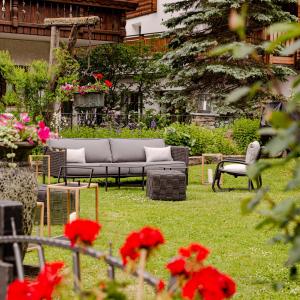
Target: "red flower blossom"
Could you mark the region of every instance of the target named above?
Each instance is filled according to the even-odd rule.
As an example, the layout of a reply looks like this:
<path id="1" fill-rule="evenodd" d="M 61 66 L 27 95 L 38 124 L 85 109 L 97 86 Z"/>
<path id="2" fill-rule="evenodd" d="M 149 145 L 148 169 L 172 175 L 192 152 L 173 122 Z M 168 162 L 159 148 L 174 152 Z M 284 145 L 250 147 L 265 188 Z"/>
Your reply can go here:
<path id="1" fill-rule="evenodd" d="M 192 243 L 186 248 L 180 248 L 179 250 L 179 254 L 184 257 L 190 258 L 190 257 L 195 255 L 196 260 L 199 262 L 200 262 L 206 259 L 210 252 L 208 249 L 201 245 L 196 243 Z"/>
<path id="2" fill-rule="evenodd" d="M 127 258 L 132 260 L 136 260 L 139 256 L 139 250 L 142 248 L 146 248 L 147 250 L 151 250 L 159 245 L 164 243 L 164 238 L 159 230 L 154 228 L 148 227 L 144 227 L 138 232 L 132 232 L 127 238 L 124 244 L 120 249 L 120 253 L 122 257 L 123 263 L 125 266 L 128 262 Z"/>
<path id="3" fill-rule="evenodd" d="M 107 87 L 110 88 L 111 88 L 113 84 L 112 83 L 111 81 L 107 80 L 104 81 L 104 82 Z"/>
<path id="4" fill-rule="evenodd" d="M 64 264 L 63 262 L 56 262 L 52 263 L 47 263 L 42 271 L 38 276 L 36 282 L 33 282 L 32 285 L 33 290 L 32 295 L 32 299 L 42 299 L 51 300 L 53 292 L 56 286 L 61 282 L 62 278 L 62 277 L 59 273 L 62 268 L 63 268 Z"/>
<path id="5" fill-rule="evenodd" d="M 159 280 L 159 281 L 156 286 L 156 290 L 158 293 L 162 292 L 165 288 L 165 282 L 163 280 Z"/>
<path id="6" fill-rule="evenodd" d="M 32 291 L 30 286 L 30 282 L 26 280 L 24 281 L 16 280 L 9 285 L 6 297 L 6 300 L 17 300 L 15 299 L 22 300 L 31 300 L 32 298 Z"/>
<path id="7" fill-rule="evenodd" d="M 101 73 L 94 73 L 93 76 L 95 79 L 99 80 L 103 79 L 104 75 Z"/>
<path id="8" fill-rule="evenodd" d="M 82 219 L 77 219 L 72 222 L 65 225 L 65 228 L 64 233 L 66 237 L 68 237 L 71 242 L 72 247 L 77 242 L 81 242 L 88 245 L 92 245 L 98 234 L 101 228 L 101 225 L 94 221 Z"/>
<path id="9" fill-rule="evenodd" d="M 219 272 L 218 270 L 209 266 L 202 269 L 198 272 L 192 274 L 191 278 L 185 283 L 182 289 L 182 298 L 193 300 L 197 295 L 201 295 L 203 300 L 222 300 L 226 298 L 230 298 L 236 291 L 236 286 L 233 280 L 228 276 Z"/>
<path id="10" fill-rule="evenodd" d="M 186 269 L 186 264 L 185 259 L 184 259 L 180 257 L 174 259 L 166 265 L 166 267 L 170 272 L 172 276 L 183 275 L 187 275 L 188 273 Z"/>
<path id="11" fill-rule="evenodd" d="M 65 265 L 61 262 L 55 262 L 53 263 L 47 263 L 44 268 L 40 273 L 37 278 L 37 279 L 31 282 L 26 280 L 22 281 L 17 280 L 8 286 L 8 291 L 6 300 L 52 300 L 52 295 L 56 286 L 62 281 L 62 277 L 59 273 L 62 268 Z"/>
<path id="12" fill-rule="evenodd" d="M 149 227 L 145 227 L 141 229 L 139 233 L 140 243 L 140 248 L 147 248 L 147 249 L 158 246 L 159 245 L 165 243 L 164 238 L 160 231 L 157 229 Z"/>
<path id="13" fill-rule="evenodd" d="M 49 138 L 50 137 L 50 133 L 51 133 L 49 128 L 45 125 L 44 121 L 40 121 L 38 124 L 39 128 L 38 131 L 38 135 L 39 139 L 43 142 L 41 143 L 46 143 L 46 142 Z"/>
<path id="14" fill-rule="evenodd" d="M 139 256 L 139 245 L 140 247 L 139 233 L 137 232 L 132 232 L 132 233 L 128 235 L 124 244 L 120 249 L 120 253 L 122 257 L 123 263 L 125 265 L 127 264 L 128 260 L 128 258 L 132 260 L 136 260 Z"/>

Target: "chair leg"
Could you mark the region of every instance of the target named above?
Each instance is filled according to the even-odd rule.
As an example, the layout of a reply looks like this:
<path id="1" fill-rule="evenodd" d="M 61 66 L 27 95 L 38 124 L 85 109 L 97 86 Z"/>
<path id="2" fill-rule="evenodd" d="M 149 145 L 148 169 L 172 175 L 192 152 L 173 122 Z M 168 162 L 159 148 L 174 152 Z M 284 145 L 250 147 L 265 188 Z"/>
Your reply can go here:
<path id="1" fill-rule="evenodd" d="M 217 169 L 215 172 L 213 181 L 212 185 L 212 189 L 215 193 L 216 192 L 215 185 L 215 184 L 218 179 L 218 175 L 219 171 Z"/>

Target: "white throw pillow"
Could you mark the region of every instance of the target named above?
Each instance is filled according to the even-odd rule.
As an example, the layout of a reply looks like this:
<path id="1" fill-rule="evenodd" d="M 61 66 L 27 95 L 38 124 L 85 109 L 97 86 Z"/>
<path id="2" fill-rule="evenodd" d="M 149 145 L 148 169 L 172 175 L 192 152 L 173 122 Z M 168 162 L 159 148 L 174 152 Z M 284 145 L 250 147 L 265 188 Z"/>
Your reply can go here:
<path id="1" fill-rule="evenodd" d="M 149 147 L 144 147 L 146 156 L 146 162 L 168 161 L 173 161 L 173 159 L 171 153 L 171 148 L 170 146 L 168 147 L 155 148 Z"/>
<path id="2" fill-rule="evenodd" d="M 84 163 L 86 162 L 85 155 L 85 148 L 80 148 L 78 149 L 67 149 L 67 163 Z"/>

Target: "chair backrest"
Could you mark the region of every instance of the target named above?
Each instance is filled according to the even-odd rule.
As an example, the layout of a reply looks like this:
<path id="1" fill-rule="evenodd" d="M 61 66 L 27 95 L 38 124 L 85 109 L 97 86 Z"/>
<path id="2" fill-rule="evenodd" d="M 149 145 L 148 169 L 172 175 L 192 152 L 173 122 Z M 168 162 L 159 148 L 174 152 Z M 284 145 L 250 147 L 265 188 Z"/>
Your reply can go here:
<path id="1" fill-rule="evenodd" d="M 245 162 L 248 164 L 252 164 L 259 159 L 261 147 L 258 141 L 251 142 L 248 146 L 246 154 Z"/>

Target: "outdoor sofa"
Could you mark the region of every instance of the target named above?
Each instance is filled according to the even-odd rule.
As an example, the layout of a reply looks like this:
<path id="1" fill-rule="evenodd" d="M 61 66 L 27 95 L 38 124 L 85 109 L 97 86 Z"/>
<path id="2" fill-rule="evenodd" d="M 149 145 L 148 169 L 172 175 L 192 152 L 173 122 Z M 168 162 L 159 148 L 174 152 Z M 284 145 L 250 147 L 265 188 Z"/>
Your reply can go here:
<path id="1" fill-rule="evenodd" d="M 54 177 L 79 178 L 102 178 L 115 177 L 120 184 L 120 178 L 125 177 L 142 177 L 144 182 L 144 177 L 149 169 L 167 169 L 178 170 L 186 173 L 186 178 L 188 181 L 188 148 L 179 146 L 171 146 L 171 159 L 166 161 L 158 161 L 146 162 L 145 147 L 158 148 L 162 148 L 166 147 L 165 143 L 163 139 L 122 139 L 118 138 L 96 139 L 74 138 L 62 138 L 60 139 L 50 139 L 45 150 L 45 154 L 50 156 L 50 175 Z M 81 163 L 76 163 L 68 162 L 67 155 L 67 149 L 81 149 L 85 148 L 85 162 Z M 44 170 L 47 170 L 47 164 L 44 164 Z"/>

